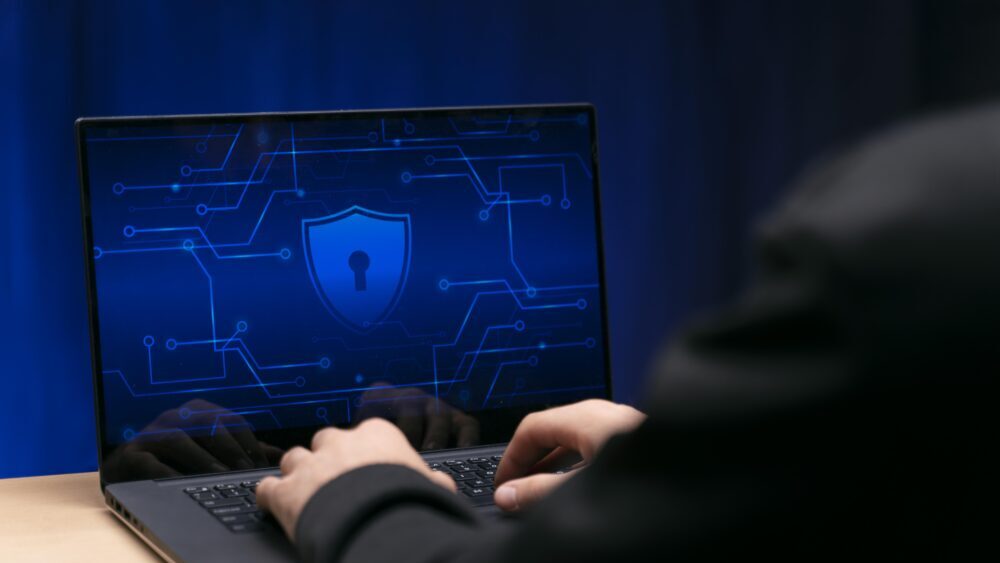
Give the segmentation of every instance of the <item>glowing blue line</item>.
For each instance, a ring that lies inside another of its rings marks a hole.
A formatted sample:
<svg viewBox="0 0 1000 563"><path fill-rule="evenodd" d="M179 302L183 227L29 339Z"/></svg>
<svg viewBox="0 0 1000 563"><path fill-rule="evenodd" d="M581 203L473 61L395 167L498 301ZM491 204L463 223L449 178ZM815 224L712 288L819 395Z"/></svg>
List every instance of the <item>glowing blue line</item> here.
<svg viewBox="0 0 1000 563"><path fill-rule="evenodd" d="M191 413L201 413L232 412L237 410L272 409L280 407L295 406L310 404L329 403L348 401L348 399L322 399L306 401L297 401L272 404L254 405L229 408L225 408L196 410L192 409Z"/></svg>
<svg viewBox="0 0 1000 563"><path fill-rule="evenodd" d="M176 341L176 347L180 347L198 345L214 344L220 342L224 342L221 340L196 340L194 341ZM227 340L225 342L227 343L231 340Z"/></svg>
<svg viewBox="0 0 1000 563"><path fill-rule="evenodd" d="M509 347L480 350L475 352L469 350L463 354L466 356L473 354L497 354L518 351L535 350L533 351L544 350L577 347L587 347L587 341L579 342L553 343L541 343L531 346Z"/></svg>
<svg viewBox="0 0 1000 563"><path fill-rule="evenodd" d="M482 403L481 408L486 408L488 402L498 380L501 372L503 368L509 365L518 365L529 364L530 362L526 360L519 361L512 361L500 363L497 369L487 393L486 394Z"/></svg>
<svg viewBox="0 0 1000 563"><path fill-rule="evenodd" d="M346 140L368 140L368 135L362 135L360 136L346 136L324 137L300 137L297 139L299 143L304 142L323 141Z"/></svg>
<svg viewBox="0 0 1000 563"><path fill-rule="evenodd" d="M540 153L536 154L504 155L477 156L464 158L437 158L435 162L463 161L498 160L512 159L510 160L523 159L546 158L573 158L578 161L585 174L588 178L592 178L592 172L581 155L575 153Z"/></svg>
<svg viewBox="0 0 1000 563"><path fill-rule="evenodd" d="M503 279L496 280L480 280L472 281L458 282L448 281L448 287L461 286L482 285L486 284L503 283L507 283L507 280Z"/></svg>
<svg viewBox="0 0 1000 563"><path fill-rule="evenodd" d="M225 259L245 259L267 257L281 257L281 252L274 252L272 253L246 254L236 254L232 255L218 256L218 259L222 260Z"/></svg>
<svg viewBox="0 0 1000 563"><path fill-rule="evenodd" d="M530 284L523 272L516 262L514 254L513 236L512 229L512 214L511 207L507 206L507 216L509 241L510 259L512 265L526 287L530 287Z"/></svg>
<svg viewBox="0 0 1000 563"><path fill-rule="evenodd" d="M212 172L224 170L228 163L235 146L244 128L244 124L241 124L239 129L233 139L229 149L221 165L216 168L209 168L191 169L191 173L204 172Z"/></svg>
<svg viewBox="0 0 1000 563"><path fill-rule="evenodd" d="M470 178L470 175L467 173L441 173L439 174L432 174L412 175L412 179L426 179L449 178Z"/></svg>
<svg viewBox="0 0 1000 563"><path fill-rule="evenodd" d="M433 179L456 178L463 178L468 179L484 203L489 203L493 200L488 200L486 196L495 195L491 193L483 186L483 191L480 191L480 186L474 181L473 176L467 173L457 173L453 174L416 175L411 176L412 179Z"/></svg>
<svg viewBox="0 0 1000 563"><path fill-rule="evenodd" d="M304 363L300 363L278 364L267 366L259 366L257 369L264 371L267 370L271 370L290 369L308 367L317 367L321 366L321 362L308 362Z"/></svg>
<svg viewBox="0 0 1000 563"><path fill-rule="evenodd" d="M502 123L505 125L503 130L468 131L460 131L452 117L448 117L448 121L454 130L458 135L477 135L500 134L506 134L509 130L512 120L512 115L508 114L507 120L495 120L492 124ZM473 122L478 125L486 123L473 118Z"/></svg>
<svg viewBox="0 0 1000 563"><path fill-rule="evenodd" d="M491 203L490 207L497 205L506 205L527 204L542 203L545 201L541 198L536 199L528 199L514 200L500 201L498 200Z"/></svg>
<svg viewBox="0 0 1000 563"><path fill-rule="evenodd" d="M418 382L393 385L384 385L361 387L357 387L298 393L285 393L271 397L285 398L323 395L330 394L355 393L373 390L381 390L399 388L422 387L436 385L436 381L426 381L422 382ZM450 382L446 380L439 383L447 383Z"/></svg>
<svg viewBox="0 0 1000 563"><path fill-rule="evenodd" d="M107 370L102 372L105 375L118 374L126 388L133 397L140 397L161 396L178 394L197 393L220 391L226 391L234 389L258 388L262 385L256 383L254 384L216 387L209 387L193 389L183 389L171 391L136 393L125 377L123 372L119 370ZM268 386L291 385L295 382L278 382L274 383L262 384Z"/></svg>
<svg viewBox="0 0 1000 563"><path fill-rule="evenodd" d="M473 369L481 351L490 332L495 329L514 329L515 325L513 323L508 325L504 325L488 326L484 332L478 347L462 380L467 381L471 375ZM458 373L468 354L466 353L455 369L452 375L453 379L457 377ZM453 385L451 384L445 394L449 394Z"/></svg>
<svg viewBox="0 0 1000 563"><path fill-rule="evenodd" d="M216 319L214 305L214 281L207 269L194 251L190 253L205 275L208 280L209 288L210 312L211 316L212 340L217 340L216 323Z"/></svg>

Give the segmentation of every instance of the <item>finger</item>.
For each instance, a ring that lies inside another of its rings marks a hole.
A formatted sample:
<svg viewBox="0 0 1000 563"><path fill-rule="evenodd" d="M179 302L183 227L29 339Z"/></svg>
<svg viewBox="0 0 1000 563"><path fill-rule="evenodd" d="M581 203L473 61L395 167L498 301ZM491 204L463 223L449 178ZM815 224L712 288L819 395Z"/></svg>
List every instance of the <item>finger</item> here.
<svg viewBox="0 0 1000 563"><path fill-rule="evenodd" d="M272 511L274 491L280 482L280 478L273 476L267 476L260 481L255 492L258 504L265 510Z"/></svg>
<svg viewBox="0 0 1000 563"><path fill-rule="evenodd" d="M400 429L392 422L383 418L371 418L363 421L352 431L362 433L368 436L376 436L382 439L389 439L398 440L405 442L406 438Z"/></svg>
<svg viewBox="0 0 1000 563"><path fill-rule="evenodd" d="M551 473L557 470L565 469L583 463L583 460L580 454L567 448L561 446L556 448L533 466L530 471L531 474L540 473Z"/></svg>
<svg viewBox="0 0 1000 563"><path fill-rule="evenodd" d="M496 482L500 483L527 475L534 466L554 449L561 446L572 451L579 451L578 438L578 418L563 408L556 408L550 410L533 413L525 417L516 430L504 454L497 471Z"/></svg>
<svg viewBox="0 0 1000 563"><path fill-rule="evenodd" d="M280 462L280 469L283 475L288 475L294 472L295 468L304 462L313 454L308 450L300 446L296 446L285 453Z"/></svg>
<svg viewBox="0 0 1000 563"><path fill-rule="evenodd" d="M537 502L563 483L569 478L571 474L539 474L527 477L509 481L497 489L494 496L494 501L502 510L511 512L521 510Z"/></svg>
<svg viewBox="0 0 1000 563"><path fill-rule="evenodd" d="M327 427L314 434L311 444L311 448L314 452L324 447L337 439L345 432L334 427Z"/></svg>

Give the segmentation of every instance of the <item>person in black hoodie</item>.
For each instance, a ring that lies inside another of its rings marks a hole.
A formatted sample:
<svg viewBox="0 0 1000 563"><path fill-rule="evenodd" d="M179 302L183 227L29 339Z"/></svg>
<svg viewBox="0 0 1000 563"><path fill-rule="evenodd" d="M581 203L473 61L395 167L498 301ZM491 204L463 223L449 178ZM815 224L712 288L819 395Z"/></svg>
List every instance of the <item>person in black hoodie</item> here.
<svg viewBox="0 0 1000 563"><path fill-rule="evenodd" d="M282 477L261 481L258 501L275 515L306 561L476 562L699 561L765 557L785 561L872 559L996 560L997 462L997 390L1000 368L1000 105L905 125L834 158L808 174L786 204L761 226L756 247L757 279L732 308L690 329L663 353L642 406L649 418L628 407L593 400L526 417L498 468L496 503L524 514L514 519L482 519L454 494L451 480L429 470L398 429L385 421L371 420L352 430L327 429L317 434L312 450L292 449L281 459ZM535 463L554 451L578 451L587 465L564 476L532 474Z"/></svg>

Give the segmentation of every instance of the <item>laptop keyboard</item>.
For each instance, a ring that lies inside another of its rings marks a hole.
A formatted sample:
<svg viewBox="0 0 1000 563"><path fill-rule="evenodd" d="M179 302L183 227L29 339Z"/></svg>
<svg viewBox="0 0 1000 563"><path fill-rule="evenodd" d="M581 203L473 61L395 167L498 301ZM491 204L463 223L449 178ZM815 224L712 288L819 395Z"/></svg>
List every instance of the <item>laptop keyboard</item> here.
<svg viewBox="0 0 1000 563"><path fill-rule="evenodd" d="M241 533L259 530L264 524L265 515L257 506L255 493L259 480L250 480L237 483L224 483L215 485L186 487L183 491L200 504L233 532Z"/></svg>
<svg viewBox="0 0 1000 563"><path fill-rule="evenodd" d="M269 524L265 522L266 514L257 507L255 492L260 479L232 482L211 485L187 487L182 491L213 515L232 532L241 533L256 531ZM450 459L439 462L431 462L427 464L431 470L445 473L452 477L458 486L458 492L469 498L472 503L478 506L493 503L494 478L501 456L496 455L487 457L474 457L463 459Z"/></svg>
<svg viewBox="0 0 1000 563"><path fill-rule="evenodd" d="M445 473L455 480L459 493L470 498L474 505L484 505L493 503L494 482L495 473L502 456L497 455L488 457L475 457L464 459L451 459L439 462L428 463L429 468L433 471Z"/></svg>

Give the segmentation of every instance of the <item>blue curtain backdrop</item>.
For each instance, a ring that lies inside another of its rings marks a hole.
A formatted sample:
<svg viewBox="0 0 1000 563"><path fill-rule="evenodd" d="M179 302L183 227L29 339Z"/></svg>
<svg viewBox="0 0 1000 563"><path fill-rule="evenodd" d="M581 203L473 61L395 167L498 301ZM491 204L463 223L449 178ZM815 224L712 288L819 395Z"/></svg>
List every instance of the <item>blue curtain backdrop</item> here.
<svg viewBox="0 0 1000 563"><path fill-rule="evenodd" d="M0 347L0 477L94 469L96 462L78 191L72 124L76 116L298 110L578 101L595 102L599 118L614 378L620 400L638 402L649 360L666 334L695 312L728 300L745 280L749 227L809 158L908 112L916 103L913 70L915 11L909 2L814 1L608 1L400 2L0 1L0 113Z"/></svg>

